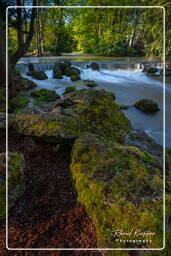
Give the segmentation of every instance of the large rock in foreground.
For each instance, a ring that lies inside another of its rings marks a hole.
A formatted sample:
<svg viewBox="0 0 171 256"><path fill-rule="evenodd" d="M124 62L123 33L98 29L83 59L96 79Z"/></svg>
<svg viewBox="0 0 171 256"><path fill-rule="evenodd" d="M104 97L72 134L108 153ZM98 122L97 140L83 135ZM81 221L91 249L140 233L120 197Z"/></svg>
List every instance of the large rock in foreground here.
<svg viewBox="0 0 171 256"><path fill-rule="evenodd" d="M84 206L87 212L91 218L96 228L99 247L108 248L132 247L137 248L145 247L152 248L162 248L162 215L163 211L162 198L162 188L163 184L162 177L162 166L155 156L140 150L137 147L114 144L93 134L84 134L82 137L77 139L73 147L72 154L72 160L70 168L75 182L75 186L78 193L78 199ZM137 242L120 242L119 239L126 240L134 240ZM131 232L131 236L125 235L121 235L120 232ZM143 232L151 232L147 236L139 235Z"/></svg>
<svg viewBox="0 0 171 256"><path fill-rule="evenodd" d="M23 170L24 168L24 159L23 155L16 152L10 153L9 151L8 155L9 159L8 160L8 210L10 210L15 204L18 198L21 197L24 192L25 188L25 182ZM6 175L5 171L6 167L6 154L4 153L0 153L0 221L1 221L5 218L6 194Z"/></svg>
<svg viewBox="0 0 171 256"><path fill-rule="evenodd" d="M126 136L130 131L132 129L129 121L120 110L120 107L115 103L111 94L102 90L98 91L91 89L87 90L85 89L79 91L68 94L62 99L56 100L56 106L51 113L45 113L37 115L33 115L25 113L20 113L16 115L16 119L14 120L13 125L19 133L33 136L38 137L42 139L46 139L50 138L55 141L62 139L74 139L79 136L83 133L87 131L107 138L107 139L119 142L123 142Z"/></svg>

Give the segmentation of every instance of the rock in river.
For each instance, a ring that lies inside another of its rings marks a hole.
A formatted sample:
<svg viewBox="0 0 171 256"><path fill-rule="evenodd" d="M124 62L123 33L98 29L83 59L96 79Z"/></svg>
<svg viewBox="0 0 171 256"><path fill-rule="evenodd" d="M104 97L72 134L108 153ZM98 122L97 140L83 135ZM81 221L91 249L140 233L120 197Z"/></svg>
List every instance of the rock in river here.
<svg viewBox="0 0 171 256"><path fill-rule="evenodd" d="M100 65L98 63L94 62L90 63L92 64L88 64L87 63L86 68L92 68L90 69L95 70L99 71L100 69Z"/></svg>
<svg viewBox="0 0 171 256"><path fill-rule="evenodd" d="M32 81L26 78L24 78L19 75L15 76L14 80L16 87L17 91L31 89L36 87L37 85Z"/></svg>
<svg viewBox="0 0 171 256"><path fill-rule="evenodd" d="M158 111L159 111L159 106L158 108L157 102L156 104L153 100L147 99L142 99L138 101L133 105L136 107L136 108L146 113L154 113Z"/></svg>

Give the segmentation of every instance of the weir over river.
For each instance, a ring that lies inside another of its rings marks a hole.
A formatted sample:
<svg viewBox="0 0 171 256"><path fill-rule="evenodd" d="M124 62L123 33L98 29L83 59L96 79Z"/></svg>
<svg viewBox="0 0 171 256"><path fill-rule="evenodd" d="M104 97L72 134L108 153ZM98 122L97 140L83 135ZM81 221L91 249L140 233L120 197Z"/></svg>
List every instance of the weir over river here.
<svg viewBox="0 0 171 256"><path fill-rule="evenodd" d="M99 85L96 89L103 89L114 92L116 96L116 102L121 105L129 105L128 109L123 111L131 122L134 128L143 130L158 143L162 145L163 143L163 119L164 115L163 110L163 94L164 90L163 79L159 74L153 75L149 75L143 72L142 73L143 64L148 60L132 58L88 58L76 57L69 58L68 56L59 58L51 57L44 57L36 58L38 57L21 58L16 67L23 76L34 81L38 85L38 89L43 88L54 90L59 94L62 95L67 86L75 86L77 89L86 88L80 81L72 82L69 77L65 77L62 79L54 79L52 70L55 62L62 60L67 60L71 61L73 65L81 69L81 78L84 80L88 79L96 81ZM166 84L165 88L166 96L166 109L165 113L166 121L166 147L171 147L171 121L169 124L169 120L171 116L171 77L166 77ZM134 108L133 105L136 101L143 98L153 99L158 104L160 109L157 113L148 115ZM28 63L33 63L36 70L44 70L48 77L48 80L36 80L25 74L28 70ZM100 71L95 71L85 68L86 65L93 61L100 63ZM162 68L162 63L159 62L149 63L161 70Z"/></svg>

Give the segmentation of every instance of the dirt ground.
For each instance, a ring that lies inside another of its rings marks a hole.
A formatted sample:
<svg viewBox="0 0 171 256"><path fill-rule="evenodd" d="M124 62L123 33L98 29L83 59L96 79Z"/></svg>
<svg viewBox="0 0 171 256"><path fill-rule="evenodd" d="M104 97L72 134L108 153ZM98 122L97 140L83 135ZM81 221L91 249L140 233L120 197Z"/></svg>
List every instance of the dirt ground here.
<svg viewBox="0 0 171 256"><path fill-rule="evenodd" d="M26 189L24 195L18 201L9 213L9 247L12 248L97 248L96 239L96 232L91 220L86 213L82 205L77 202L77 196L69 169L71 148L67 146L62 146L39 142L35 142L31 137L16 135L9 135L9 151L20 152L24 154L25 164ZM5 225L1 225L0 230L0 247L2 256L11 255L16 256L20 255L27 256L33 256L37 255L46 256L61 256L66 255L77 256L98 256L102 254L97 251L7 251L5 248ZM5 150L5 139L1 139L0 152Z"/></svg>

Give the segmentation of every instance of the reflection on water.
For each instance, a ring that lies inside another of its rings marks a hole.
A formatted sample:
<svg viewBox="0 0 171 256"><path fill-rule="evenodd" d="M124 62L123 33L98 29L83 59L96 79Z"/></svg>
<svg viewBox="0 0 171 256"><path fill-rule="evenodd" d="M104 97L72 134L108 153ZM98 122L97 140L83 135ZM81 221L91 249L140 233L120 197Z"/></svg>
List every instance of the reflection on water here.
<svg viewBox="0 0 171 256"><path fill-rule="evenodd" d="M124 110L125 115L129 118L134 128L145 130L154 140L162 145L163 141L163 87L162 78L146 74L142 72L142 61L138 61L135 59L116 60L116 58L111 61L111 58L104 61L98 61L101 67L100 71L93 71L90 69L85 69L85 65L91 62L93 60L77 61L72 61L72 64L82 69L81 76L83 80L89 79L98 82L99 86L96 89L104 89L115 93L117 103L130 106L128 110ZM52 69L56 60L57 59L53 58L54 62L50 57L49 61L36 58L39 63L35 63L34 65L37 70L44 70L49 78L46 80L36 80L24 74L22 75L34 81L38 86L40 88L46 88L54 90L59 94L62 95L66 87L74 84L77 89L86 88L81 81L72 82L69 77L65 77L62 79L54 79L53 76ZM148 115L134 108L133 103L142 98L147 98L152 99L157 102L160 108L160 111L152 115ZM167 78L166 89L166 146L171 148L171 121L169 124L169 120L171 112L171 82ZM27 59L21 60L17 67L22 73L27 72ZM29 62L32 62L31 57Z"/></svg>

